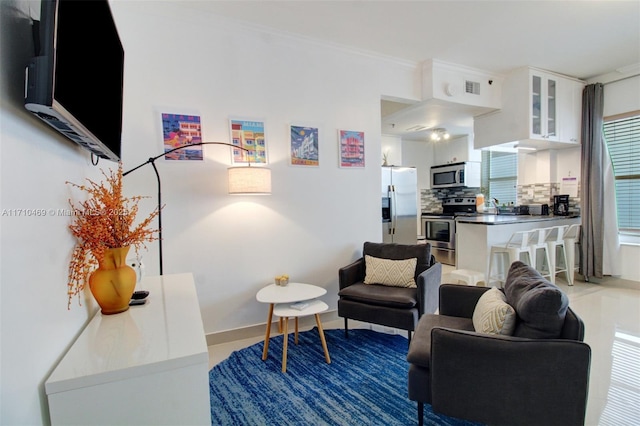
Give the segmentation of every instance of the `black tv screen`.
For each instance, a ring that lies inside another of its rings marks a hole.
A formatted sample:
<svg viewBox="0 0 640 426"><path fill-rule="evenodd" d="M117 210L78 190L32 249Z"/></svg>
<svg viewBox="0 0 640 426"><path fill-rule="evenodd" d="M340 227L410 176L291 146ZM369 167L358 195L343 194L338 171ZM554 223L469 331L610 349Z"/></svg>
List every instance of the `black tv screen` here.
<svg viewBox="0 0 640 426"><path fill-rule="evenodd" d="M35 46L41 46L28 68L25 107L62 134L100 157L116 161L120 161L121 147L124 52L110 8L108 0L42 0L41 17Z"/></svg>

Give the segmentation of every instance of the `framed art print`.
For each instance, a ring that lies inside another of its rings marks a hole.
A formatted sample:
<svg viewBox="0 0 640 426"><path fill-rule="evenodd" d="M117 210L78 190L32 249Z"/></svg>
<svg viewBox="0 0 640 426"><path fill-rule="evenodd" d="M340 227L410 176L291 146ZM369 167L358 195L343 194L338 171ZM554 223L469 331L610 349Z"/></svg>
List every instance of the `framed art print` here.
<svg viewBox="0 0 640 426"><path fill-rule="evenodd" d="M295 125L291 124L290 126L290 164L297 166L319 166L319 129L315 127Z"/></svg>
<svg viewBox="0 0 640 426"><path fill-rule="evenodd" d="M339 130L339 166L345 168L365 168L364 145L364 132L357 131Z"/></svg>
<svg viewBox="0 0 640 426"><path fill-rule="evenodd" d="M201 123L200 116L187 114L161 113L164 153L181 146L202 142ZM202 145L181 149L167 154L164 158L167 160L203 160L203 154Z"/></svg>
<svg viewBox="0 0 640 426"><path fill-rule="evenodd" d="M264 121L237 119L230 119L230 128L232 144L248 150L238 149L232 148L232 164L244 163L267 164L265 125Z"/></svg>

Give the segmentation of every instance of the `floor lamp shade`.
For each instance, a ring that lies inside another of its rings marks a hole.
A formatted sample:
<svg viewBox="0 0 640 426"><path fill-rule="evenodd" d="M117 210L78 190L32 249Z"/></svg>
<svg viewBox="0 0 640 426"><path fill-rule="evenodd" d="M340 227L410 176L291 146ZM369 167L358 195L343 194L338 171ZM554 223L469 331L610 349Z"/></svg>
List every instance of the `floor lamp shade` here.
<svg viewBox="0 0 640 426"><path fill-rule="evenodd" d="M228 168L228 190L229 194L271 194L271 169L264 167L257 167L243 166L241 167L232 167Z"/></svg>

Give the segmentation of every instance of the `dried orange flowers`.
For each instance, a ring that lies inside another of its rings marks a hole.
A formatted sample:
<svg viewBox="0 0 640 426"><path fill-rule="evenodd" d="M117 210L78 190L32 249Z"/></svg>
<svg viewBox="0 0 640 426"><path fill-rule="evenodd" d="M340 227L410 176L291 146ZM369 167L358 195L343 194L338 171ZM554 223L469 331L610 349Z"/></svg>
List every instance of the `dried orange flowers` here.
<svg viewBox="0 0 640 426"><path fill-rule="evenodd" d="M122 166L120 162L117 173L112 170L107 174L101 171L107 182L99 184L87 178L88 185L80 185L70 182L66 183L87 193L89 198L76 205L69 199L72 210L72 222L68 227L77 240L69 265L68 288L68 308L70 308L72 298L77 295L80 301L80 294L84 289L90 273L96 268L106 249L129 246L133 246L137 252L141 246L146 248L146 242L150 242L158 239L157 234L158 230L150 227L151 222L158 214L157 208L145 219L138 223L134 224L138 210L138 202L145 197L137 196L127 198L122 195Z"/></svg>

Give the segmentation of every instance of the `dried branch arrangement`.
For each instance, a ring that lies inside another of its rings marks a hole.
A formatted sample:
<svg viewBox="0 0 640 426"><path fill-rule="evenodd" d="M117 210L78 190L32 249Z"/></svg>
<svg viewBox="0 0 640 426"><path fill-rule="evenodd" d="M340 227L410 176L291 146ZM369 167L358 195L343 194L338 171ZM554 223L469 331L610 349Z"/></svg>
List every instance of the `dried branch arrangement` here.
<svg viewBox="0 0 640 426"><path fill-rule="evenodd" d="M87 185L80 185L70 182L66 183L88 194L88 198L76 205L69 199L69 203L72 209L72 223L68 226L77 241L70 262L68 280L68 310L75 295L80 302L80 295L88 281L89 274L97 267L107 249L129 246L133 246L137 252L142 247L146 248L146 243L151 242L158 239L157 235L158 229L151 228L151 223L158 214L157 208L147 217L135 225L139 202L144 196L124 197L122 193L122 164L119 164L117 172L110 170L108 174L102 171L105 181L98 183L87 178Z"/></svg>

